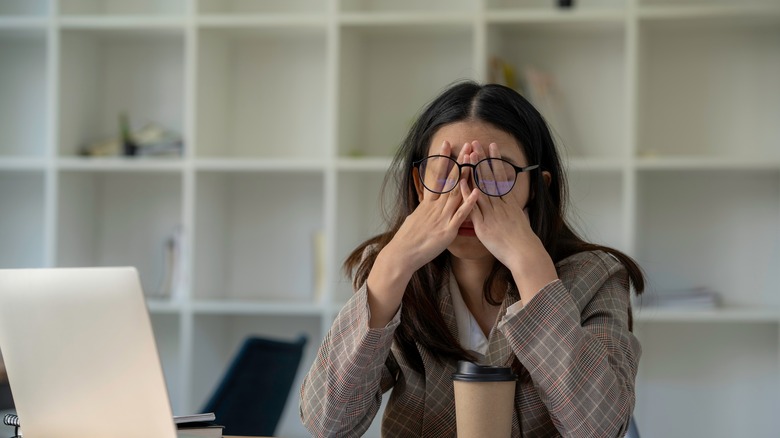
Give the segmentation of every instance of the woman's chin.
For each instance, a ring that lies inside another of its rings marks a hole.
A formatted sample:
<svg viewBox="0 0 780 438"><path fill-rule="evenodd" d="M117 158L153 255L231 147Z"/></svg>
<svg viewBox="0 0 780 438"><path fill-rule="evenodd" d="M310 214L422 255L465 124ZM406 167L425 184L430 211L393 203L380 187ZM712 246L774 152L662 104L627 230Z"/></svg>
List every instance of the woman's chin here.
<svg viewBox="0 0 780 438"><path fill-rule="evenodd" d="M480 259L488 256L492 257L492 255L484 246L476 236L466 236L458 235L453 241L447 249L455 257L462 259Z"/></svg>

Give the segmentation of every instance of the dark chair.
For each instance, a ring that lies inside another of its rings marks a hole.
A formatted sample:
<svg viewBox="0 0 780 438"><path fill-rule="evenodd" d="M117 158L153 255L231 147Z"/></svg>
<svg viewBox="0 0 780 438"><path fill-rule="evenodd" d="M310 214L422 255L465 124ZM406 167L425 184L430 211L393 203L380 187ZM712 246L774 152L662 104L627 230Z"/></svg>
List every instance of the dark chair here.
<svg viewBox="0 0 780 438"><path fill-rule="evenodd" d="M628 431L626 435L624 436L627 438L640 438L639 432L634 418L633 415L630 419L630 421Z"/></svg>
<svg viewBox="0 0 780 438"><path fill-rule="evenodd" d="M14 404L13 399L10 388L10 384L6 381L2 381L0 378L0 411L5 410L9 410L14 408Z"/></svg>
<svg viewBox="0 0 780 438"><path fill-rule="evenodd" d="M210 399L203 408L202 412L215 412L216 423L224 426L224 435L254 436L272 436L279 422L285 405L292 388L307 340L306 336L300 336L298 340L290 342L252 337L246 339Z"/></svg>

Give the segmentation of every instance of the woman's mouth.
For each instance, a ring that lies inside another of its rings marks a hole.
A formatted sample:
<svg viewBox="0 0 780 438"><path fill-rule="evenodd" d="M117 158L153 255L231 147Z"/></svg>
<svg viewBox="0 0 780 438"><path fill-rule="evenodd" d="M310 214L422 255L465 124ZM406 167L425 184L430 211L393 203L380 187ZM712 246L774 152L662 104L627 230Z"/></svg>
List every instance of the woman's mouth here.
<svg viewBox="0 0 780 438"><path fill-rule="evenodd" d="M458 235L463 236L476 236L476 233L472 222L464 222L460 227L458 230Z"/></svg>

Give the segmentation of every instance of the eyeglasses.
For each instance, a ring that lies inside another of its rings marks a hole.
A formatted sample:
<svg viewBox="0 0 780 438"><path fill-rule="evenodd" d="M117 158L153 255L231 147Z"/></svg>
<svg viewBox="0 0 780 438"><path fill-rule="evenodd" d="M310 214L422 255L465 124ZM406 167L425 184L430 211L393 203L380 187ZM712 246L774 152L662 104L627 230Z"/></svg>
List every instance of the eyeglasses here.
<svg viewBox="0 0 780 438"><path fill-rule="evenodd" d="M418 169L423 186L429 191L440 194L452 191L457 186L463 167L471 168L473 172L473 179L477 188L486 195L496 197L506 195L514 187L518 173L537 169L540 165L532 165L524 167L520 167L500 158L486 158L475 164L461 164L451 157L442 155L433 155L412 163Z"/></svg>

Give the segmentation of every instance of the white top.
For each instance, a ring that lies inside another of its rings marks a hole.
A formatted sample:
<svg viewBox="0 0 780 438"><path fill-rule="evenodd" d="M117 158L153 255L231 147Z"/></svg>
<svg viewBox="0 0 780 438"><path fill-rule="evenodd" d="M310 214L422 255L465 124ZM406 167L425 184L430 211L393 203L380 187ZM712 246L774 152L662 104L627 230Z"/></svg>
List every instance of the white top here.
<svg viewBox="0 0 780 438"><path fill-rule="evenodd" d="M488 340L478 323L467 307L463 299L454 274L450 273L450 291L457 324L459 342L464 349L475 353L480 357L484 357L488 347Z"/></svg>

